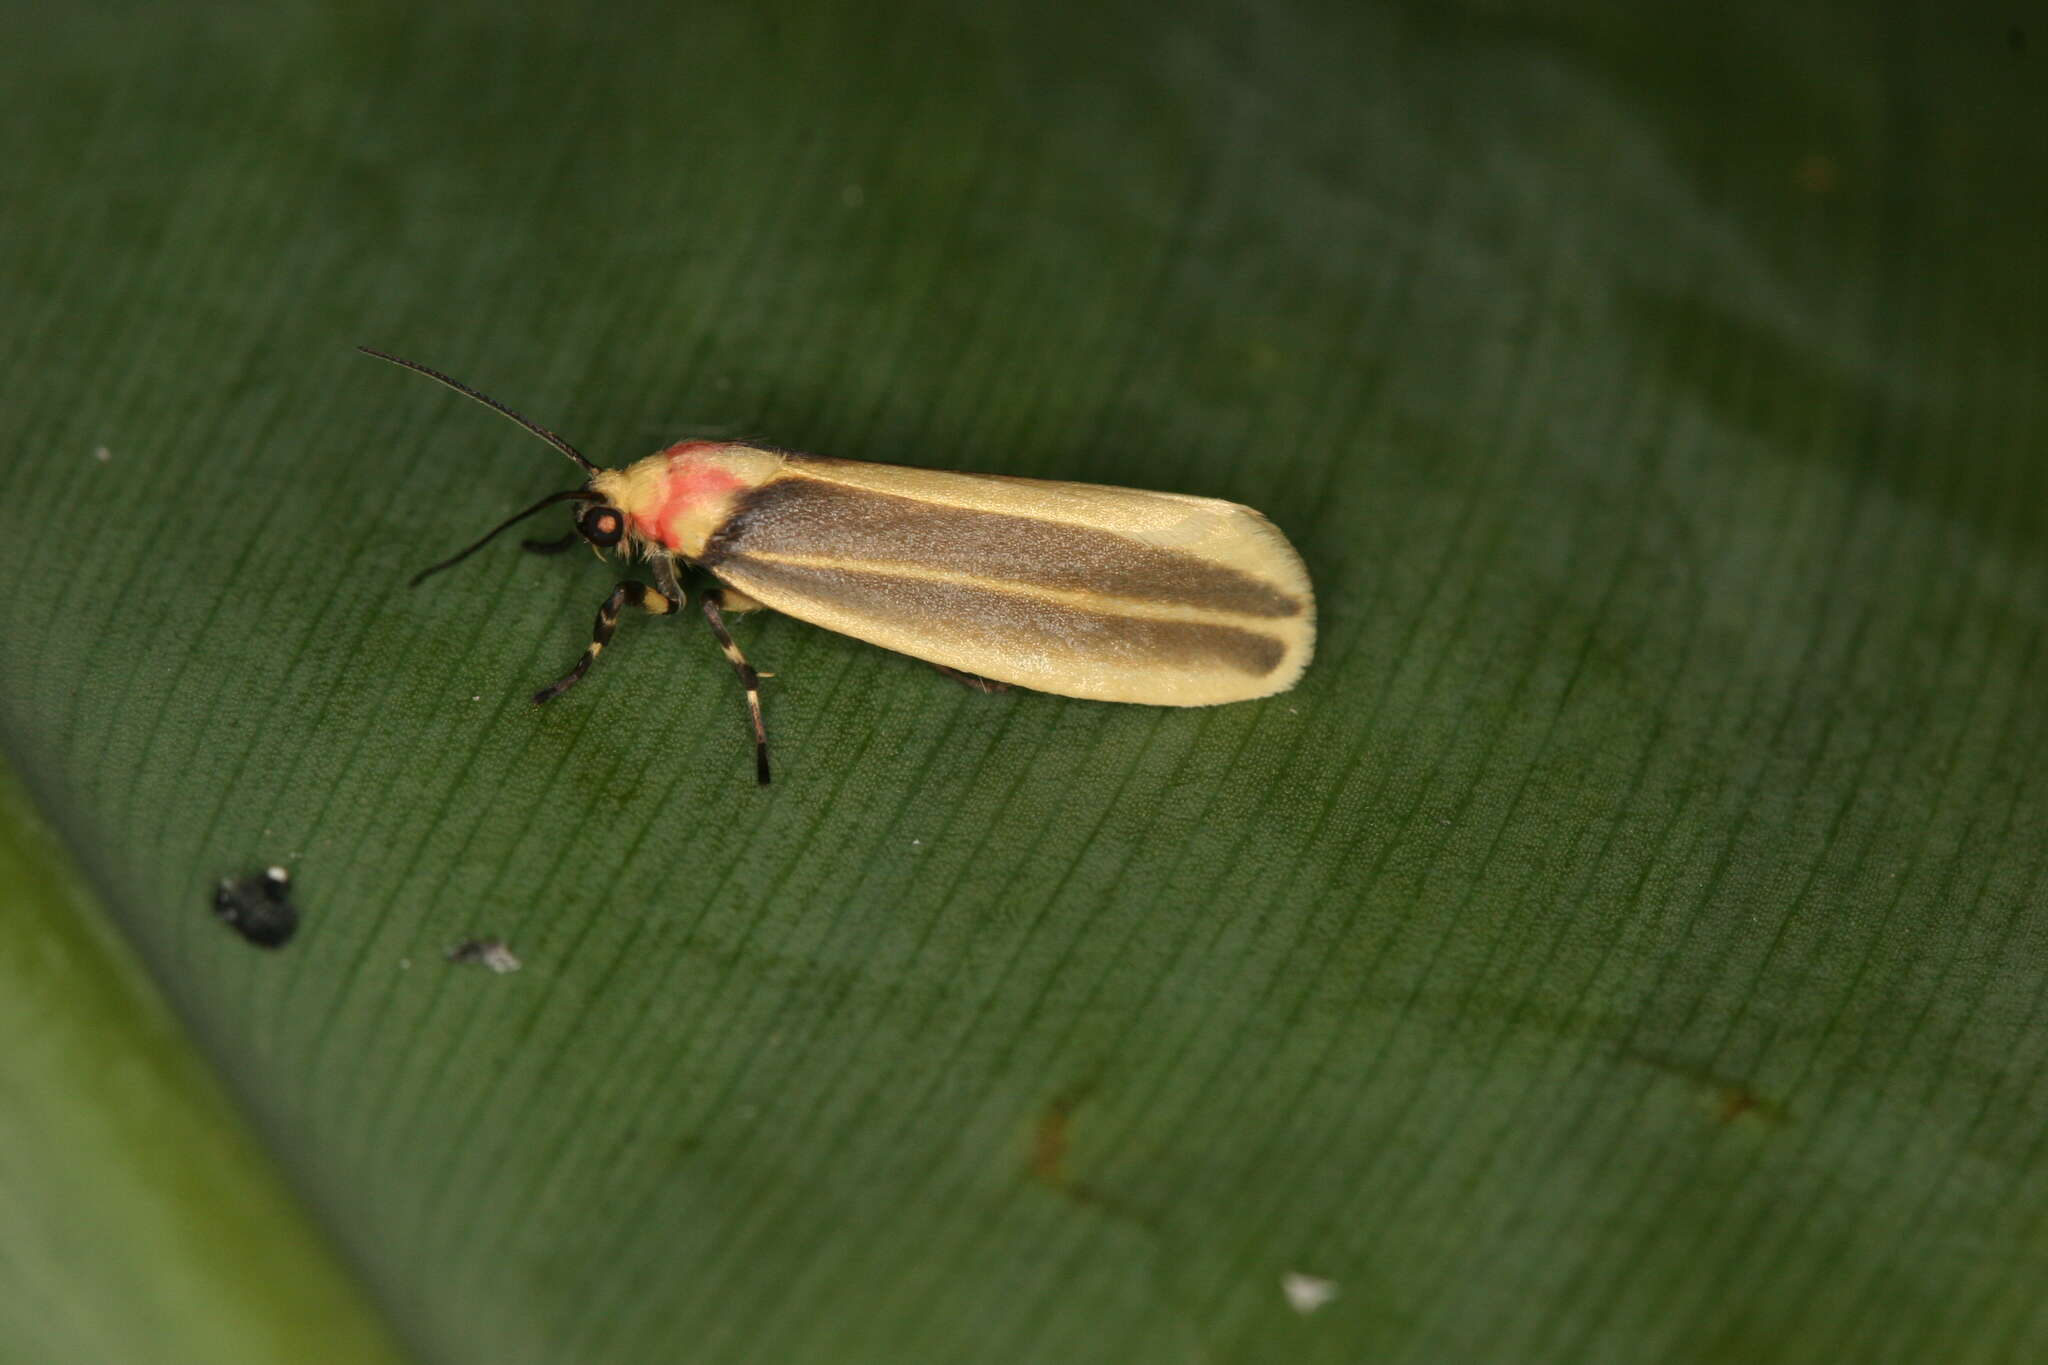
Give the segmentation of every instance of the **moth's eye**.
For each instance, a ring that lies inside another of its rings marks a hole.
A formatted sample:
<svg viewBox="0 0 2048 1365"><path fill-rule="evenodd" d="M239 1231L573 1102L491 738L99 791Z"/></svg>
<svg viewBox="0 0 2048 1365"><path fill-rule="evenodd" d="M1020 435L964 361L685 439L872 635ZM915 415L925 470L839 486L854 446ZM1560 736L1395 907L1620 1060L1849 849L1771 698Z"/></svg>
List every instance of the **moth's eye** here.
<svg viewBox="0 0 2048 1365"><path fill-rule="evenodd" d="M618 510L607 506L599 506L586 511L580 521L580 529L585 538L599 547L609 548L618 544L623 537L624 525L622 516Z"/></svg>

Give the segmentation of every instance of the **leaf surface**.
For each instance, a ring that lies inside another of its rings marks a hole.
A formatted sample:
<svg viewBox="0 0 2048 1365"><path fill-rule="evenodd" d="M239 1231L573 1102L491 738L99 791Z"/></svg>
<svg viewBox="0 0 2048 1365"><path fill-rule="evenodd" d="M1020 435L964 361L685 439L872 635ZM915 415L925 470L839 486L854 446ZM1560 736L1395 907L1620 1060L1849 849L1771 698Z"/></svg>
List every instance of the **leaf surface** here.
<svg viewBox="0 0 2048 1365"><path fill-rule="evenodd" d="M14 457L0 471L0 736L294 1187L420 1359L436 1361L1998 1360L2039 1353L2044 1161L2042 634L2048 600L2041 42L1996 7L1725 8L911 6L44 8L0 60L7 406ZM1186 491L1257 505L1302 548L1320 595L1320 653L1296 692L1195 713L966 691L909 660L776 618L745 618L739 643L763 669L779 783L754 790L738 692L696 619L629 621L583 687L538 712L524 699L572 663L613 572L500 547L414 592L405 580L574 471L479 408L353 354L364 342L450 370L617 464L689 433L757 437L818 454ZM217 877L286 862L307 920L290 948L258 954L206 913ZM443 955L502 937L524 966L501 976ZM1304 1316L1282 1290L1289 1274L1332 1281L1337 1295Z"/></svg>

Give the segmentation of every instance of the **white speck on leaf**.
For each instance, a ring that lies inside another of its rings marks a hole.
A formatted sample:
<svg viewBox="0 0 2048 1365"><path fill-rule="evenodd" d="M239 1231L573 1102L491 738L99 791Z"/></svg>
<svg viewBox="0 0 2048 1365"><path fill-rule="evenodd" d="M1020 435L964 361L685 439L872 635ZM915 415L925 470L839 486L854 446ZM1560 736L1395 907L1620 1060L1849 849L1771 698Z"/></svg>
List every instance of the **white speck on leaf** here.
<svg viewBox="0 0 2048 1365"><path fill-rule="evenodd" d="M1312 1314L1324 1306L1337 1296L1340 1287L1333 1280L1289 1270L1281 1276L1281 1288L1291 1308L1299 1314L1305 1316Z"/></svg>
<svg viewBox="0 0 2048 1365"><path fill-rule="evenodd" d="M103 464L111 461L111 452L109 448L103 445L96 448L94 452L94 459Z"/></svg>
<svg viewBox="0 0 2048 1365"><path fill-rule="evenodd" d="M502 939L494 938L466 940L447 951L447 959L454 963L478 963L495 973L502 974L519 970L523 964Z"/></svg>

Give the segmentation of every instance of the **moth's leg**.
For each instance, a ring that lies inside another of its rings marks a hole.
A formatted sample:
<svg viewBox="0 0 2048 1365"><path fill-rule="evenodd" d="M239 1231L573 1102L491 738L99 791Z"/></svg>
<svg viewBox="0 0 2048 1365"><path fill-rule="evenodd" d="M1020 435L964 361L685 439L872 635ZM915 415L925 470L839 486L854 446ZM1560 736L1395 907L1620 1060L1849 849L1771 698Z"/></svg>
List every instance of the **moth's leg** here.
<svg viewBox="0 0 2048 1365"><path fill-rule="evenodd" d="M770 767L759 690L759 675L736 646L724 624L721 605L729 590L721 588L711 588L704 593L703 609L709 624L725 655L734 668L745 691L756 744L757 778L760 785L770 784Z"/></svg>
<svg viewBox="0 0 2048 1365"><path fill-rule="evenodd" d="M1008 691L1011 685L977 675L938 664L931 664L933 668L942 675L976 691L988 694L995 694Z"/></svg>
<svg viewBox="0 0 2048 1365"><path fill-rule="evenodd" d="M590 642L584 655L564 677L533 695L533 703L540 704L552 700L571 688L584 676L591 664L609 642L616 627L620 611L627 604L637 605L652 615L668 614L680 604L660 592L636 581L627 580L619 583L600 607Z"/></svg>
<svg viewBox="0 0 2048 1365"><path fill-rule="evenodd" d="M656 552L650 555L650 566L657 587L679 610L686 601L684 590L681 584L675 559L668 554Z"/></svg>
<svg viewBox="0 0 2048 1365"><path fill-rule="evenodd" d="M723 611L733 613L741 613L767 609L761 602L740 590L729 585L720 587L721 605Z"/></svg>
<svg viewBox="0 0 2048 1365"><path fill-rule="evenodd" d="M579 533L573 530L554 540L525 539L521 541L521 548L529 552L539 554L554 554L566 551L580 539Z"/></svg>

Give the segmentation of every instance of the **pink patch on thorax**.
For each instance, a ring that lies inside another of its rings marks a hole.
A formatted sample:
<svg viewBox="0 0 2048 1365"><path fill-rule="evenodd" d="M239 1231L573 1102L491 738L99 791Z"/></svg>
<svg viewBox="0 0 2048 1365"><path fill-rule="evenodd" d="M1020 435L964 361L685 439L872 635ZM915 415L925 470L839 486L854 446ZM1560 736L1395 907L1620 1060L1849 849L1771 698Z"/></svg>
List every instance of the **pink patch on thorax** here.
<svg viewBox="0 0 2048 1365"><path fill-rule="evenodd" d="M634 531L644 539L654 541L675 552L681 548L670 530L678 519L741 488L745 481L716 463L703 458L703 453L723 448L720 443L708 441L684 441L668 448L666 478L659 503L652 518L634 517Z"/></svg>

